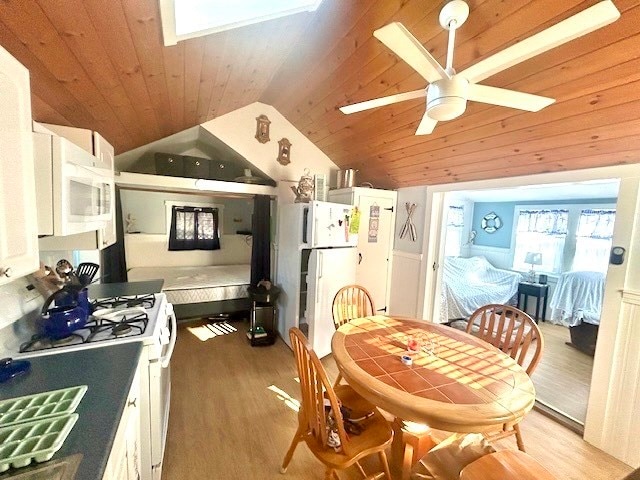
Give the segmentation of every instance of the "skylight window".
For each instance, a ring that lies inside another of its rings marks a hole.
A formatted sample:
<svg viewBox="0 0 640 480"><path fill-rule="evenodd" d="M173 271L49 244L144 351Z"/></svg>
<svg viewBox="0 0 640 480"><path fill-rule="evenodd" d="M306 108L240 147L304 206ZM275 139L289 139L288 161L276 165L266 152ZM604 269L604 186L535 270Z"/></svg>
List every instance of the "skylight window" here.
<svg viewBox="0 0 640 480"><path fill-rule="evenodd" d="M160 0L164 42L165 46L174 45L179 41L269 20L307 11L315 11L323 0Z"/></svg>

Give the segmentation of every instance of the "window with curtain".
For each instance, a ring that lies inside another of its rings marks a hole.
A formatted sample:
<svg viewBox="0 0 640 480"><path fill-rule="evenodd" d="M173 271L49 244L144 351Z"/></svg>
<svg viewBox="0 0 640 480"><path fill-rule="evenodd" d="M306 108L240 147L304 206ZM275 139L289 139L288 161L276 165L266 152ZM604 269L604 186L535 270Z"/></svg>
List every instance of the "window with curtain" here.
<svg viewBox="0 0 640 480"><path fill-rule="evenodd" d="M215 250L220 249L218 211L218 208L203 207L173 206L172 209L170 235L169 236L169 250Z"/></svg>
<svg viewBox="0 0 640 480"><path fill-rule="evenodd" d="M447 224L445 246L445 256L460 256L463 238L464 216L464 210L462 206L450 206L447 215Z"/></svg>
<svg viewBox="0 0 640 480"><path fill-rule="evenodd" d="M571 270L593 271L606 272L608 265L615 220L615 210L607 209L586 209L581 211L576 234L576 247Z"/></svg>
<svg viewBox="0 0 640 480"><path fill-rule="evenodd" d="M513 270L528 271L532 267L525 262L527 252L541 253L542 263L534 268L538 271L553 273L558 273L562 271L563 251L567 234L569 211L565 209L523 209L518 212L513 266Z"/></svg>

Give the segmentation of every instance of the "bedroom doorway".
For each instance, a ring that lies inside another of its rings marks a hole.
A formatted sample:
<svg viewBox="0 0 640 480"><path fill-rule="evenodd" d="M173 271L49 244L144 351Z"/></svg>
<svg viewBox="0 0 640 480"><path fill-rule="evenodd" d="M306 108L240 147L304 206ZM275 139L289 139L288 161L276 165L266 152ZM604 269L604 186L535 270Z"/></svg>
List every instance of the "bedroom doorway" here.
<svg viewBox="0 0 640 480"><path fill-rule="evenodd" d="M594 354L614 226L619 179L570 183L537 185L495 189L455 191L444 193L439 251L441 267L436 282L438 291L442 292L443 302L434 306L442 322L459 320L479 306L474 303L517 303L518 297L528 299L526 311L534 318L538 301L538 324L545 341L545 352L542 361L532 376L541 408L561 417L576 430L583 431L589 398ZM463 265L473 265L472 270L465 274ZM524 291L533 296L517 295ZM474 281L484 284L474 288ZM519 306L524 310L524 301ZM518 278L513 280L514 271Z"/></svg>

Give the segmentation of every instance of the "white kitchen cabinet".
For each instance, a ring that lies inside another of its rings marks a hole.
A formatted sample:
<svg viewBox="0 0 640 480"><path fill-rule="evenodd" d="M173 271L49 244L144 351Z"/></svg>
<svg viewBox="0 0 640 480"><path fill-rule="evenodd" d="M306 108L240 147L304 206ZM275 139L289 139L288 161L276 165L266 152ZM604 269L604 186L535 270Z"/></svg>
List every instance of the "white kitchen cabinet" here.
<svg viewBox="0 0 640 480"><path fill-rule="evenodd" d="M97 158L93 166L100 168L113 169L114 165L114 148L108 141L97 132L86 129L75 127L43 123L37 122L33 122L33 132L52 134L65 138Z"/></svg>
<svg viewBox="0 0 640 480"><path fill-rule="evenodd" d="M93 139L93 135L91 130L75 127L51 124L35 122L33 122L33 128L34 132L46 133L60 136L65 138L92 155L94 154Z"/></svg>
<svg viewBox="0 0 640 480"><path fill-rule="evenodd" d="M358 207L361 213L357 247L358 251L356 273L356 284L363 286L370 292L377 310L381 313L388 312L391 287L392 255L397 195L395 191L357 187L329 191L328 201L354 205Z"/></svg>
<svg viewBox="0 0 640 480"><path fill-rule="evenodd" d="M93 132L93 153L98 159L102 163L101 168L113 170L115 165L114 158L114 147L103 137L97 132Z"/></svg>
<svg viewBox="0 0 640 480"><path fill-rule="evenodd" d="M140 373L141 365L139 364L134 378L114 441L110 455L108 459L103 480L141 480L141 460L140 445L141 441L140 420Z"/></svg>
<svg viewBox="0 0 640 480"><path fill-rule="evenodd" d="M34 164L31 125L30 83L28 70L0 46L0 104L3 110L0 119L0 285L4 284L37 270L39 265L38 254Z"/></svg>
<svg viewBox="0 0 640 480"><path fill-rule="evenodd" d="M110 144L97 132L93 132L93 138L94 154L101 162L103 167L113 171L115 166L114 155L114 147ZM114 207L114 214L111 221L107 222L105 227L97 231L96 238L96 249L102 249L112 245L116 242L116 216ZM115 192L115 187L113 188L111 198L115 208L116 203Z"/></svg>

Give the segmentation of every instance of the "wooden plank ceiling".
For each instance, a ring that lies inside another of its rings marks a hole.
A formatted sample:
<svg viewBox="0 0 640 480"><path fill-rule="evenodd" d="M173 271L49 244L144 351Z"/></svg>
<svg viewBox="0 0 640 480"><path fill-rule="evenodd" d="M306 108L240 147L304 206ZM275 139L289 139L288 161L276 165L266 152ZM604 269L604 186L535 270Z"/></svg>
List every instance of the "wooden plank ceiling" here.
<svg viewBox="0 0 640 480"><path fill-rule="evenodd" d="M493 76L482 83L553 97L558 102L536 114L470 102L463 117L439 124L431 136L413 136L424 109L424 100L415 100L345 117L337 106L424 87L424 80L371 35L374 30L392 21L401 21L444 64L447 37L436 20L443 1L423 0L324 0L317 12L307 13L182 42L172 47L163 47L157 0L5 0L0 3L0 43L31 71L34 120L99 130L120 153L190 127L256 101L273 105L341 167L360 168L362 179L384 187L435 184L628 163L640 162L640 0L613 0L623 16L613 24ZM598 0L468 0L472 12L466 24L458 31L454 64L458 71L591 5ZM255 125L246 125L251 135Z"/></svg>

